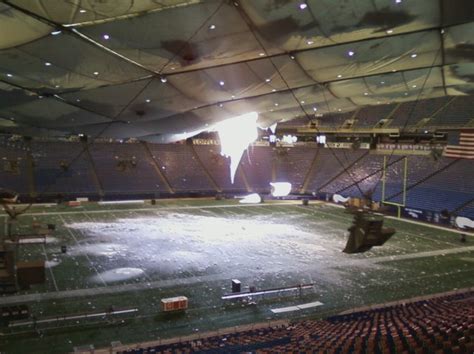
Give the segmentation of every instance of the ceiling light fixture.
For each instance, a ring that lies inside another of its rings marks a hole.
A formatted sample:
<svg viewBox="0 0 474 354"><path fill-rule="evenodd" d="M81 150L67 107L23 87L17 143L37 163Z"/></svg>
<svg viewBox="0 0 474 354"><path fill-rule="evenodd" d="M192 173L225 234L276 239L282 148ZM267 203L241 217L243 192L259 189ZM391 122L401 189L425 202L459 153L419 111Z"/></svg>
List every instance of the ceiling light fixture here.
<svg viewBox="0 0 474 354"><path fill-rule="evenodd" d="M51 35L56 36L54 35L59 35L61 32L61 30L59 30L51 32Z"/></svg>
<svg viewBox="0 0 474 354"><path fill-rule="evenodd" d="M302 11L303 10L307 8L307 4L305 3L301 3L300 5L299 3L299 7Z"/></svg>
<svg viewBox="0 0 474 354"><path fill-rule="evenodd" d="M209 30L213 30L216 29L216 25L212 24L209 26Z"/></svg>
<svg viewBox="0 0 474 354"><path fill-rule="evenodd" d="M350 51L349 50L348 55L352 57L353 55L354 57L355 53L354 51Z"/></svg>
<svg viewBox="0 0 474 354"><path fill-rule="evenodd" d="M160 80L162 83L166 83L167 82L167 78L165 76L161 76L160 79Z"/></svg>
<svg viewBox="0 0 474 354"><path fill-rule="evenodd" d="M415 53L413 54L411 54L411 58L416 58L417 56L417 54Z"/></svg>
<svg viewBox="0 0 474 354"><path fill-rule="evenodd" d="M111 37L107 34L105 34L102 36L104 40L109 40L110 38Z"/></svg>
<svg viewBox="0 0 474 354"><path fill-rule="evenodd" d="M149 99L144 100L147 102L145 103L150 103L152 101Z"/></svg>
<svg viewBox="0 0 474 354"><path fill-rule="evenodd" d="M84 9L80 9L79 12L81 13L85 13L88 12Z"/></svg>
<svg viewBox="0 0 474 354"><path fill-rule="evenodd" d="M225 84L225 82L221 80L220 82L219 80L219 84L220 86L224 86Z"/></svg>
<svg viewBox="0 0 474 354"><path fill-rule="evenodd" d="M49 62L45 62L45 66L50 66L53 65Z"/></svg>
<svg viewBox="0 0 474 354"><path fill-rule="evenodd" d="M96 76L100 75L99 74L99 72L96 71L92 73L95 75Z"/></svg>

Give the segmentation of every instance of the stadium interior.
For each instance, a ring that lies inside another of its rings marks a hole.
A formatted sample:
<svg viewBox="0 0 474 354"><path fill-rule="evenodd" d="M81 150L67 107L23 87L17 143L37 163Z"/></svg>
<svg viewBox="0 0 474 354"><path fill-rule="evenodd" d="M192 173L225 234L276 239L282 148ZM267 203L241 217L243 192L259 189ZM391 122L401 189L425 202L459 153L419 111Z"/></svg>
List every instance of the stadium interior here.
<svg viewBox="0 0 474 354"><path fill-rule="evenodd" d="M0 353L399 353L474 353L474 0L0 0Z"/></svg>

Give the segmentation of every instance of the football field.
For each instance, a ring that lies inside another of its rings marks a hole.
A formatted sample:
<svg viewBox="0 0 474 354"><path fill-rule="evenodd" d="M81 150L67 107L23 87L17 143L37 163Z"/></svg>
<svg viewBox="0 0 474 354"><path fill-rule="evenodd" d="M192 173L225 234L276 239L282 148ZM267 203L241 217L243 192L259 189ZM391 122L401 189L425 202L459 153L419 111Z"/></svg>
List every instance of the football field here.
<svg viewBox="0 0 474 354"><path fill-rule="evenodd" d="M164 200L154 205L144 204L68 207L62 206L34 207L20 217L16 229L21 234L31 233L31 225L34 221L56 225L56 229L42 244L20 245L18 256L20 260L46 259L46 283L16 294L0 297L0 306L27 303L37 323L20 323L13 327L1 327L0 347L8 353L40 352L63 353L79 346L94 344L96 348L109 346L112 341L127 343L146 341L214 330L221 328L285 318L320 318L352 308L474 286L474 237L469 235L466 243L460 243L458 233L387 218L384 225L396 228L397 232L386 244L363 254L349 255L341 252L347 240L347 228L351 225L353 216L340 208L316 202L304 207L298 202L273 201L255 205L243 205L234 200ZM243 292L254 286L256 290L314 284L311 289L241 301L221 300L224 294L231 292L231 279L240 279ZM184 313L169 315L160 311L160 299L181 295L189 297L189 309ZM318 306L280 313L271 310L318 302ZM83 314L93 314L130 309L129 313L83 318ZM6 234L5 218L1 218L0 234ZM67 253L61 252L61 246L66 246ZM69 317L54 320L58 316Z"/></svg>

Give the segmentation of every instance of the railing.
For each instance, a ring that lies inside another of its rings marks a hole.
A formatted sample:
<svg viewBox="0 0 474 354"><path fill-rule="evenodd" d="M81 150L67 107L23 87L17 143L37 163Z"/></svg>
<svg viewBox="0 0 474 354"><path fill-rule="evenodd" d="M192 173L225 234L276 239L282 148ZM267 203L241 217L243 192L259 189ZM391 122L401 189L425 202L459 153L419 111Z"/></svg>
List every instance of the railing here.
<svg viewBox="0 0 474 354"><path fill-rule="evenodd" d="M286 327L290 325L289 320L274 320L272 321L261 322L252 324L229 327L211 331L172 338L164 339L159 339L152 341L142 342L133 344L117 346L111 346L107 348L97 349L93 351L94 354L115 353L123 351L166 345L176 344L204 339L216 336L219 336L260 329L275 327Z"/></svg>

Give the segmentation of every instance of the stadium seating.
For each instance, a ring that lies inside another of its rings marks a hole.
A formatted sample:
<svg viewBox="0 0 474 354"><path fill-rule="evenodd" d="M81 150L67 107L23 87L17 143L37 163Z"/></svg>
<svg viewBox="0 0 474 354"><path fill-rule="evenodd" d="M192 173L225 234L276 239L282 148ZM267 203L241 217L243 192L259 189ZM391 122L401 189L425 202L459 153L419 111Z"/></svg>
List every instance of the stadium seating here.
<svg viewBox="0 0 474 354"><path fill-rule="evenodd" d="M474 292L468 291L460 293L393 305L374 309L329 317L325 320L307 320L294 323L288 326L277 326L202 338L198 340L179 342L173 344L126 350L121 353L188 353L192 352L211 353L224 352L229 353L252 352L260 353L293 352L344 353L472 353L474 349Z"/></svg>
<svg viewBox="0 0 474 354"><path fill-rule="evenodd" d="M342 165L346 168L350 167L358 160L369 152L362 150L354 151L346 149L321 149L318 157L315 163L315 168L308 187L308 192L313 191L335 192L340 189L346 187L345 179L348 175L343 172Z"/></svg>
<svg viewBox="0 0 474 354"><path fill-rule="evenodd" d="M9 190L13 193L27 194L30 192L29 188L26 158L26 151L3 147L0 147L0 187Z"/></svg>
<svg viewBox="0 0 474 354"><path fill-rule="evenodd" d="M60 142L32 142L31 147L32 154L35 166L34 173L37 193L54 195L59 194L76 196L98 194L98 187L93 175L93 171L87 157L86 151L80 143Z"/></svg>
<svg viewBox="0 0 474 354"><path fill-rule="evenodd" d="M106 196L122 194L132 195L134 193L142 194L149 193L167 192L168 191L164 183L157 173L151 159L146 153L144 146L141 144L119 144L97 143L91 145L90 150L99 179Z"/></svg>
<svg viewBox="0 0 474 354"><path fill-rule="evenodd" d="M464 203L473 198L472 191L474 187L472 179L466 178L466 174L472 167L472 162L465 160L460 160L456 161L452 159L442 158L436 161L430 158L417 156L410 156L408 159L407 190L406 203L408 207L439 212L444 209L453 210ZM403 160L398 163L391 166L387 171L386 182L387 180L385 199L393 202L402 203L402 197L403 185L402 181L403 169ZM379 185L376 190L375 199L381 200L381 186ZM474 216L474 214L468 210L462 210L458 215ZM432 174L437 171L438 173Z"/></svg>
<svg viewBox="0 0 474 354"><path fill-rule="evenodd" d="M349 113L333 114L329 114L324 116L320 118L318 118L319 124L320 127L331 128L337 128L341 127L346 120L351 118L354 116L354 112L347 112Z"/></svg>
<svg viewBox="0 0 474 354"><path fill-rule="evenodd" d="M274 158L275 164L275 182L290 182L292 185L292 193L299 193L303 185L306 176L310 168L317 151L316 149L311 149L303 147L295 147L291 148L279 148Z"/></svg>
<svg viewBox="0 0 474 354"><path fill-rule="evenodd" d="M177 191L212 191L214 189L199 162L193 153L190 146L179 144L167 144L163 145L153 144L149 144L153 157L170 183L173 189Z"/></svg>
<svg viewBox="0 0 474 354"><path fill-rule="evenodd" d="M435 161L431 158L424 156L408 156L407 173L407 187L409 187L420 182L421 179L425 178L434 172L444 168L444 167L453 160L443 158ZM389 166L387 170L386 175L386 180L385 199L392 202L402 203L403 180L404 170L404 156L397 156L390 161L399 161ZM380 183L375 190L375 198L381 200L382 186ZM413 191L409 191L408 195L412 196ZM415 198L411 198L410 202L415 201Z"/></svg>
<svg viewBox="0 0 474 354"><path fill-rule="evenodd" d="M435 115L433 119L428 122L428 125L433 126L447 127L448 126L464 126L470 121L474 119L474 108L472 104L472 96L460 96L453 99L453 101L437 114Z"/></svg>
<svg viewBox="0 0 474 354"><path fill-rule="evenodd" d="M452 210L467 201L473 198L474 180L468 177L466 173L473 170L472 161L466 160L460 160L450 167L417 186L409 191L407 204L418 208L422 208L434 211L439 211L445 209ZM446 160L441 163L447 163Z"/></svg>
<svg viewBox="0 0 474 354"><path fill-rule="evenodd" d="M386 118L393 110L396 106L392 104L390 105L385 104L385 105L370 106L360 109L356 115L358 120L354 127L357 128L372 128L382 119Z"/></svg>
<svg viewBox="0 0 474 354"><path fill-rule="evenodd" d="M4 165L0 172L4 188L11 189L27 196L33 187L39 194L73 196L105 194L105 197L124 196L130 197L143 195L150 196L169 192L166 181L177 194L196 193L244 193L251 191L266 193L270 191L269 181L289 182L293 185L292 193L299 194L305 184L305 193L328 194L337 193L346 196L360 197L362 193L373 191L373 200L382 200L382 174L384 155L374 154L368 150L337 149L317 148L312 145L288 147L252 146L243 154L233 185L230 180L229 159L221 156L219 146L213 145L155 144L129 143L93 143L84 151L84 144L67 142L32 142L31 149L34 163L33 172L35 186L28 182L32 177L27 166L27 150L0 147L0 155ZM431 156L408 155L407 192L406 206L436 212L446 209L455 210L471 199L474 188L474 180L470 177L472 173L472 161L441 157L435 161ZM393 202L402 203L404 156L392 155L387 160L385 199ZM474 217L473 206L460 209L458 215ZM60 166L71 161L71 156L76 157L66 169Z"/></svg>
<svg viewBox="0 0 474 354"><path fill-rule="evenodd" d="M434 114L441 108L449 102L450 98L448 97L443 97L421 101L415 101L403 103L396 109L392 116L392 120L389 125L389 127L399 128L403 128L406 126L413 126L419 123L422 119L431 117Z"/></svg>
<svg viewBox="0 0 474 354"><path fill-rule="evenodd" d="M330 193L335 193L339 191L344 190L344 195L356 196L360 197L360 193L350 190L345 190L345 188L354 183L354 181L362 177L360 171L372 164L374 161L379 163L376 167L380 167L380 158L375 156L368 157L368 150L359 150L355 151L347 149L335 150L323 149L318 158L316 170L314 174L314 179L310 184L310 188L316 191ZM350 176L345 172L341 164L349 171Z"/></svg>

